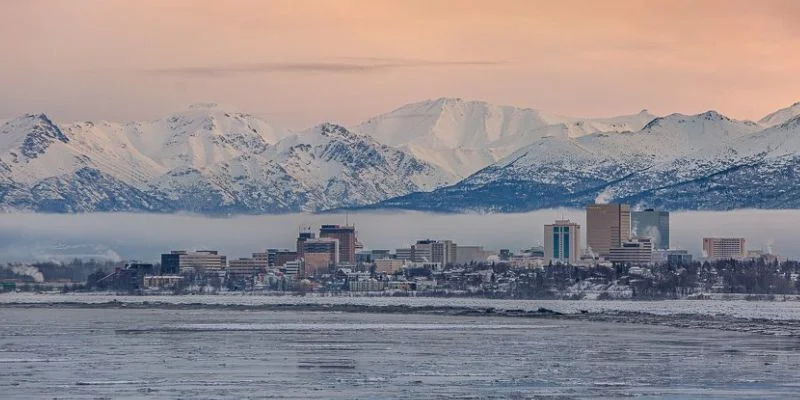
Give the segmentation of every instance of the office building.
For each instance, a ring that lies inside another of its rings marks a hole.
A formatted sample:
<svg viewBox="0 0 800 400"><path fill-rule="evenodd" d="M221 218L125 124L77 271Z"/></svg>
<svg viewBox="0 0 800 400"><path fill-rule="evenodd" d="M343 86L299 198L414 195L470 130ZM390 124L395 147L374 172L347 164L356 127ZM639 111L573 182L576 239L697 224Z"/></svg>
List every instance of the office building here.
<svg viewBox="0 0 800 400"><path fill-rule="evenodd" d="M304 263L299 260L290 261L285 263L281 268L282 272L288 277L293 278L300 278L304 276Z"/></svg>
<svg viewBox="0 0 800 400"><path fill-rule="evenodd" d="M337 239L339 244L339 254L337 264L338 262L347 263L355 263L355 253L357 241L355 227L353 226L327 225L321 225L319 237L322 238L326 238Z"/></svg>
<svg viewBox="0 0 800 400"><path fill-rule="evenodd" d="M660 250L666 250L670 248L670 237L669 212L663 211L657 211L653 209L647 209L643 211L635 211L631 212L631 235L638 237L651 237L653 240L654 248Z"/></svg>
<svg viewBox="0 0 800 400"><path fill-rule="evenodd" d="M361 250L356 253L356 263L373 263L379 259L391 258L391 254L390 250Z"/></svg>
<svg viewBox="0 0 800 400"><path fill-rule="evenodd" d="M580 240L580 225L568 220L558 220L553 224L544 225L544 240L545 262L556 264L577 264L581 253Z"/></svg>
<svg viewBox="0 0 800 400"><path fill-rule="evenodd" d="M227 265L227 258L223 255L219 255L217 251L205 250L200 250L193 252L180 250L161 255L161 274L177 274L192 270L200 272L216 272L224 270Z"/></svg>
<svg viewBox="0 0 800 400"><path fill-rule="evenodd" d="M402 268L406 261L403 260L387 258L383 258L381 259L377 259L374 261L375 267L375 271L378 273L385 273L390 274L395 272Z"/></svg>
<svg viewBox="0 0 800 400"><path fill-rule="evenodd" d="M413 247L410 247L406 248L399 248L395 250L395 258L399 260L408 261L413 261L414 259L414 249Z"/></svg>
<svg viewBox="0 0 800 400"><path fill-rule="evenodd" d="M315 239L315 233L308 231L301 231L298 236L296 243L296 251L298 259L303 257L303 243L307 240Z"/></svg>
<svg viewBox="0 0 800 400"><path fill-rule="evenodd" d="M259 260L252 258L241 258L234 260L229 260L227 269L228 275L234 278L240 278L251 277L265 272L267 267L266 260Z"/></svg>
<svg viewBox="0 0 800 400"><path fill-rule="evenodd" d="M456 251L457 245L450 240L439 240L431 244L431 257L430 261L438 263L444 266L456 263Z"/></svg>
<svg viewBox="0 0 800 400"><path fill-rule="evenodd" d="M330 238L320 238L318 239L309 239L303 242L303 260L306 272L310 274L318 274L327 272L332 267L340 263L340 245L338 239Z"/></svg>
<svg viewBox="0 0 800 400"><path fill-rule="evenodd" d="M421 240L417 241L415 245L412 246L412 261L417 262L425 262L432 261L433 253L433 246L435 241L429 239L425 240Z"/></svg>
<svg viewBox="0 0 800 400"><path fill-rule="evenodd" d="M264 264L268 267L280 267L289 261L293 261L298 259L297 252L286 249L268 249L266 252L252 253L252 258L257 261Z"/></svg>
<svg viewBox="0 0 800 400"><path fill-rule="evenodd" d="M714 237L710 238L703 238L703 252L705 257L710 260L729 259L743 259L747 256L746 246L746 242L744 238L725 238Z"/></svg>
<svg viewBox="0 0 800 400"><path fill-rule="evenodd" d="M651 238L647 237L638 237L627 241L622 242L619 247L611 247L607 260L613 263L618 264L643 265L651 265L653 262L653 243Z"/></svg>
<svg viewBox="0 0 800 400"><path fill-rule="evenodd" d="M686 250L669 249L665 250L658 249L654 250L653 259L654 263L661 264L666 264L676 266L690 264L693 260L692 255Z"/></svg>
<svg viewBox="0 0 800 400"><path fill-rule="evenodd" d="M629 205L619 204L592 204L587 207L586 213L587 221L587 246L596 254L602 257L607 258L610 254L610 248L620 248L622 243L630 239L631 227L631 214Z"/></svg>

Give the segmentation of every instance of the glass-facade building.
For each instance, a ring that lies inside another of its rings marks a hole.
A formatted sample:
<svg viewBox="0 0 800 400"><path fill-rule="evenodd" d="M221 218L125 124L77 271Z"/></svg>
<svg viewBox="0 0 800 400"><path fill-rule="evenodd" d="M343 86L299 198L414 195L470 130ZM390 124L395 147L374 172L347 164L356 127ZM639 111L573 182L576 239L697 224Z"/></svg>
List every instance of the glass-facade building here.
<svg viewBox="0 0 800 400"><path fill-rule="evenodd" d="M553 224L549 224L544 226L545 257L545 261L555 264L575 264L579 260L580 254L580 225L567 220L558 220Z"/></svg>

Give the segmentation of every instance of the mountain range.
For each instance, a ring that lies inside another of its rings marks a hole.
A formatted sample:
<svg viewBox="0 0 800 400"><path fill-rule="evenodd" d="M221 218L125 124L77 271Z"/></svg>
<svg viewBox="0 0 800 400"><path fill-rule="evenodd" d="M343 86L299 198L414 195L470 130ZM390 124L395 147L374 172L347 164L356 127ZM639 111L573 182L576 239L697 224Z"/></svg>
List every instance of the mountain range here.
<svg viewBox="0 0 800 400"><path fill-rule="evenodd" d="M197 104L153 121L120 123L107 121L56 123L43 114L26 114L0 124L0 208L4 211L71 212L192 212L208 214L255 214L374 208L427 210L442 212L520 212L559 206L581 207L589 202L624 201L639 207L657 207L671 210L755 208L800 208L800 102L770 114L756 122L732 119L713 111L695 115L673 114L659 117L644 110L635 114L604 118L565 117L537 110L447 98L412 103L348 128L327 122L301 132L291 132L233 108L211 104Z"/></svg>

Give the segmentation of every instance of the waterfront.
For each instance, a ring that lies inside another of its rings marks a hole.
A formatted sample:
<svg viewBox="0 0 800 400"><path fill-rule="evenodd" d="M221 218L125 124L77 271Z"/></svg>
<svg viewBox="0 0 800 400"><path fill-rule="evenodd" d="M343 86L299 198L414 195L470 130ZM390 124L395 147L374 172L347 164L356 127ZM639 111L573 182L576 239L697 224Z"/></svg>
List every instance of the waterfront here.
<svg viewBox="0 0 800 400"><path fill-rule="evenodd" d="M438 315L322 312L236 311L217 309L130 309L50 308L0 307L0 391L8 398L421 398L687 398L793 398L800 387L797 382L800 342L796 337L779 337L701 329L566 320Z"/></svg>

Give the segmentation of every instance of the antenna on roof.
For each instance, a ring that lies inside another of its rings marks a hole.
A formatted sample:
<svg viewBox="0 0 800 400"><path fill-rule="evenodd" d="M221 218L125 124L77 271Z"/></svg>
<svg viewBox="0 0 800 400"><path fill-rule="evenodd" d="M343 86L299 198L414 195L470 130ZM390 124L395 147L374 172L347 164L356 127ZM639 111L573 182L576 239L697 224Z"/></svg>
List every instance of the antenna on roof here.
<svg viewBox="0 0 800 400"><path fill-rule="evenodd" d="M345 218L346 216L345 226L349 226L349 212L346 211Z"/></svg>

